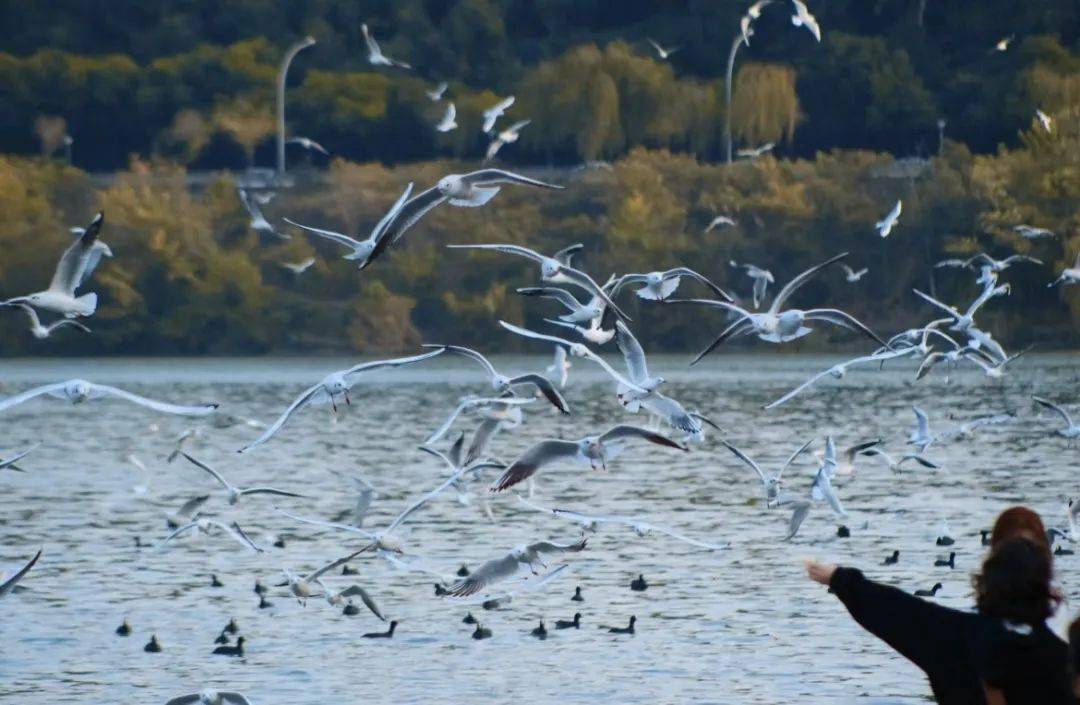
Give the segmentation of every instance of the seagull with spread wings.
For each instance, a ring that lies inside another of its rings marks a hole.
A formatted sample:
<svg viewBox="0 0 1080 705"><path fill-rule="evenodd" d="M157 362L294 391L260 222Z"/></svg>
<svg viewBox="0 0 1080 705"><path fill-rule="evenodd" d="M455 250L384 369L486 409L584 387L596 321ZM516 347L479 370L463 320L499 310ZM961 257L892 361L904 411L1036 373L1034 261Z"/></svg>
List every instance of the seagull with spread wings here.
<svg viewBox="0 0 1080 705"><path fill-rule="evenodd" d="M510 96L495 104L494 106L483 111L482 133L492 133L497 120L515 103L515 96Z"/></svg>
<svg viewBox="0 0 1080 705"><path fill-rule="evenodd" d="M1036 396L1032 396L1033 401L1042 407L1060 415L1066 427L1057 429L1057 433L1065 438L1072 439L1080 438L1080 427L1072 419L1068 412L1062 407L1046 399Z"/></svg>
<svg viewBox="0 0 1080 705"><path fill-rule="evenodd" d="M640 299L655 301L665 301L676 291L683 277L692 279L704 285L715 295L729 302L733 301L730 295L707 278L688 267L678 267L664 271L656 271L645 273L634 273L622 275L616 282L610 295L613 299L624 286L633 285L642 285L634 292Z"/></svg>
<svg viewBox="0 0 1080 705"><path fill-rule="evenodd" d="M775 506L780 497L780 493L783 473L814 441L812 438L791 454L775 475L766 475L754 459L727 441L722 441L723 445L739 459L753 469L759 477L766 502L766 506L770 507Z"/></svg>
<svg viewBox="0 0 1080 705"><path fill-rule="evenodd" d="M288 492L269 487L262 487L240 488L231 484L217 471L208 465L196 459L182 450L181 455L191 463L206 472L218 482L226 490L228 503L235 506L242 496L248 495L263 494L288 497L304 497L304 495Z"/></svg>
<svg viewBox="0 0 1080 705"><path fill-rule="evenodd" d="M0 413L37 397L47 396L66 400L76 405L92 400L107 398L118 398L163 413L183 416L196 417L208 416L217 410L218 405L213 403L188 406L180 406L143 397L112 386L96 384L78 378L66 381L40 386L10 397L0 400Z"/></svg>
<svg viewBox="0 0 1080 705"><path fill-rule="evenodd" d="M425 344L424 348L433 348L473 360L477 362L482 366L489 377L492 389L497 394L513 394L513 386L532 385L556 408L564 414L569 414L570 410L566 401L547 377L538 373L528 373L510 377L499 372L485 356L475 350L461 346Z"/></svg>
<svg viewBox="0 0 1080 705"><path fill-rule="evenodd" d="M361 28L368 54L368 60L371 65L376 66L394 66L409 70L412 67L407 63L389 58L382 51L378 43L371 34L366 23L362 23Z"/></svg>
<svg viewBox="0 0 1080 705"><path fill-rule="evenodd" d="M539 575L538 568L547 568L542 556L582 551L586 547L587 539L583 538L571 544L557 544L545 541L515 547L506 556L487 561L471 573L446 589L443 595L454 597L468 597L488 588L493 584L513 577L522 567L526 567L535 575Z"/></svg>

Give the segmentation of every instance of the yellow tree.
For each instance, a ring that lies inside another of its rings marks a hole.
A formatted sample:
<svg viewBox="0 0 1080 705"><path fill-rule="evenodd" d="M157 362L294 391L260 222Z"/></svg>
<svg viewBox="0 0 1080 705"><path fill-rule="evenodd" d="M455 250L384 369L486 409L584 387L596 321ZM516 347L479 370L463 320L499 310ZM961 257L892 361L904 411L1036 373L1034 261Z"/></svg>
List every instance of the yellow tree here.
<svg viewBox="0 0 1080 705"><path fill-rule="evenodd" d="M254 163L254 151L259 143L273 133L275 126L274 115L268 103L251 95L236 97L228 102L218 104L214 109L212 122L218 130L230 135L243 149L249 166Z"/></svg>
<svg viewBox="0 0 1080 705"><path fill-rule="evenodd" d="M800 117L800 111L796 88L795 72L790 66L758 63L746 63L741 68L736 79L732 108L732 124L734 134L746 144L759 144L765 142L779 142L782 138L790 140Z"/></svg>

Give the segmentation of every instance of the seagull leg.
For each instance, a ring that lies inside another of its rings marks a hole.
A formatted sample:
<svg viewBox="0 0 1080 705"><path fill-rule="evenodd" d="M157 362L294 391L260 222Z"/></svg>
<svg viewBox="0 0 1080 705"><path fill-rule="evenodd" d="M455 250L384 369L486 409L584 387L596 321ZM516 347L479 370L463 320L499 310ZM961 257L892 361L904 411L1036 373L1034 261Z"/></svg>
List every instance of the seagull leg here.
<svg viewBox="0 0 1080 705"><path fill-rule="evenodd" d="M350 398L349 391L347 388L344 392L344 397L346 401L347 405L351 406L351 402Z"/></svg>

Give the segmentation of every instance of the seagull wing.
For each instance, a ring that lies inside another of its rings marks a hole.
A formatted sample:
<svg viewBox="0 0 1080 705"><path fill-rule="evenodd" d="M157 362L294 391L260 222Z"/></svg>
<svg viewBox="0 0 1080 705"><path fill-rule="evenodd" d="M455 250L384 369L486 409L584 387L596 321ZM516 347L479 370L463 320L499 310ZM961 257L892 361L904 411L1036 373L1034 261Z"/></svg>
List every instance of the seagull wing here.
<svg viewBox="0 0 1080 705"><path fill-rule="evenodd" d="M279 513L298 522L360 534L368 539L374 538L374 534L358 527L351 525L325 521L298 516L285 511L275 506L274 509Z"/></svg>
<svg viewBox="0 0 1080 705"><path fill-rule="evenodd" d="M472 186L489 186L499 184L511 184L526 185L550 189L561 190L566 187L537 180L518 174L500 169L488 168L462 175L463 182Z"/></svg>
<svg viewBox="0 0 1080 705"><path fill-rule="evenodd" d="M240 495L247 495L264 494L287 497L295 497L293 498L305 497L305 495L300 494L269 487L253 487L239 490Z"/></svg>
<svg viewBox="0 0 1080 705"><path fill-rule="evenodd" d="M1036 396L1032 396L1032 400L1041 406L1054 412L1061 416L1067 427L1072 427L1073 425L1072 419L1066 410L1060 406L1043 398Z"/></svg>
<svg viewBox="0 0 1080 705"><path fill-rule="evenodd" d="M960 318L960 314L958 310L946 304L945 304L917 289L913 289L914 293L936 307L956 318Z"/></svg>
<svg viewBox="0 0 1080 705"><path fill-rule="evenodd" d="M818 381L823 378L830 375L838 366L833 366L822 371L812 376L802 383L779 398L763 407L764 410L768 410L784 404L808 388L812 386Z"/></svg>
<svg viewBox="0 0 1080 705"><path fill-rule="evenodd" d="M197 693L174 697L165 703L165 705L189 705L199 703L201 699L201 694ZM224 694L218 693L219 696L224 697Z"/></svg>
<svg viewBox="0 0 1080 705"><path fill-rule="evenodd" d="M39 396L46 395L56 396L66 388L67 382L59 382L34 388L13 396L0 400L0 412L2 412L24 402Z"/></svg>
<svg viewBox="0 0 1080 705"><path fill-rule="evenodd" d="M644 351L639 342L626 325L621 321L616 320L615 324L617 345L624 358L630 379L636 383L641 384L649 380L649 376L646 357Z"/></svg>
<svg viewBox="0 0 1080 705"><path fill-rule="evenodd" d="M667 527L646 523L645 526L649 529L668 536L677 540L697 547L709 550L725 550L730 548L730 544L712 544L692 538Z"/></svg>
<svg viewBox="0 0 1080 705"><path fill-rule="evenodd" d="M810 309L805 312L806 319L824 321L856 331L874 340L887 349L889 345L866 326L849 314L838 309Z"/></svg>
<svg viewBox="0 0 1080 705"><path fill-rule="evenodd" d="M816 439L812 438L806 442L789 457L785 462L778 473L775 479L779 480L785 471Z"/></svg>
<svg viewBox="0 0 1080 705"><path fill-rule="evenodd" d="M468 466L481 457L484 452L497 431L501 428L501 422L496 419L486 419L479 424L474 432L468 448L464 457L464 464Z"/></svg>
<svg viewBox="0 0 1080 705"><path fill-rule="evenodd" d="M471 468L463 468L458 470L445 480L436 488L414 502L410 505L395 518L384 532L390 532L405 521L409 516L436 497L468 471Z"/></svg>
<svg viewBox="0 0 1080 705"><path fill-rule="evenodd" d="M266 442L281 429L290 418L300 409L307 405L316 395L322 388L322 383L320 382L307 389L292 402L273 424L270 425L258 439L241 449L239 452L247 452L256 447Z"/></svg>
<svg viewBox="0 0 1080 705"><path fill-rule="evenodd" d="M575 458L579 450L577 442L558 440L545 440L537 443L525 451L506 469L504 473L491 487L491 491L502 491L530 477L547 465L560 461Z"/></svg>
<svg viewBox="0 0 1080 705"><path fill-rule="evenodd" d="M511 577L518 571L519 563L512 553L503 557L487 561L468 576L450 586L447 590L447 595L455 597L466 597L477 593L494 583Z"/></svg>
<svg viewBox="0 0 1080 705"><path fill-rule="evenodd" d="M539 263L543 263L545 257L537 252L528 248L516 245L496 244L470 244L458 245L453 244L445 246L450 249L470 249L491 250L509 254L513 254L525 257Z"/></svg>
<svg viewBox="0 0 1080 705"><path fill-rule="evenodd" d="M795 277L786 284L775 297L770 307L769 312L776 315L789 297L814 276L827 266L839 261L849 254L844 252L806 270Z"/></svg>
<svg viewBox="0 0 1080 705"><path fill-rule="evenodd" d="M435 357L442 353L441 345L440 349L418 355L363 363L354 366L343 372L343 374L347 379L355 375L370 371L387 367L394 368L415 363Z"/></svg>
<svg viewBox="0 0 1080 705"><path fill-rule="evenodd" d="M246 696L236 692L232 692L218 691L218 696L226 703L230 703L233 705L253 705Z"/></svg>
<svg viewBox="0 0 1080 705"><path fill-rule="evenodd" d="M367 550L367 546L341 558L339 558L325 565L308 575L304 576L304 580L309 582L317 580L320 576L350 561L360 554Z"/></svg>
<svg viewBox="0 0 1080 705"><path fill-rule="evenodd" d="M103 223L103 213L99 212L80 237L73 242L65 251L59 261L48 290L73 296L76 288L80 285L86 266Z"/></svg>
<svg viewBox="0 0 1080 705"><path fill-rule="evenodd" d="M685 451L689 450L686 446L663 435L644 428L630 425L616 425L600 436L601 443L609 443L622 440L640 439L655 444Z"/></svg>
<svg viewBox="0 0 1080 705"><path fill-rule="evenodd" d="M10 577L0 584L0 598L12 591L16 585L34 566L42 554L42 549L38 549L40 550L21 568Z"/></svg>
<svg viewBox="0 0 1080 705"><path fill-rule="evenodd" d="M350 597L359 596L364 605L380 620L385 622L386 618L374 600L364 588L358 585L352 585L341 591L340 595L344 597Z"/></svg>
<svg viewBox="0 0 1080 705"><path fill-rule="evenodd" d="M143 397L112 386L96 384L90 384L91 391L98 395L104 395L113 396L154 410L163 413L191 417L203 417L214 413L218 409L218 404L214 403L189 406L176 405L158 401Z"/></svg>
<svg viewBox="0 0 1080 705"><path fill-rule="evenodd" d="M228 525L211 520L211 523L223 529L229 536L242 545L257 553L264 553L263 549L259 547L250 539L237 522L234 521Z"/></svg>
<svg viewBox="0 0 1080 705"><path fill-rule="evenodd" d="M354 248L360 245L360 241L342 233L307 226L291 220L287 217L282 219L291 225L350 248Z"/></svg>
<svg viewBox="0 0 1080 705"><path fill-rule="evenodd" d="M621 318L628 321L631 320L614 302L604 289L597 284L588 274L580 270L570 267L564 266L560 266L558 272L559 277L588 291L601 300L615 313Z"/></svg>
<svg viewBox="0 0 1080 705"><path fill-rule="evenodd" d="M929 436L929 423L927 414L920 408L914 405L912 408L916 418L917 428L919 435L925 437Z"/></svg>
<svg viewBox="0 0 1080 705"><path fill-rule="evenodd" d="M789 540L795 536L809 512L812 505L810 501L800 500L790 503L793 508L793 512L789 521L788 532L784 540Z"/></svg>
<svg viewBox="0 0 1080 705"><path fill-rule="evenodd" d="M392 244L398 241L406 231L418 222L427 213L445 201L446 197L436 187L432 187L411 198L404 203L394 218L386 225L385 230L377 241L375 250L369 258L370 261Z"/></svg>
<svg viewBox="0 0 1080 705"><path fill-rule="evenodd" d="M663 279L665 280L677 277L688 277L695 280L709 288L714 294L729 302L735 301L729 294L706 277L687 267L679 267L667 271L663 273Z"/></svg>
<svg viewBox="0 0 1080 705"><path fill-rule="evenodd" d="M529 554L539 553L550 554L583 551L587 544L587 539L584 536L575 542L570 544L557 544L552 542L544 541L534 543L527 546L526 551Z"/></svg>
<svg viewBox="0 0 1080 705"><path fill-rule="evenodd" d="M571 266L572 257L579 253L584 249L584 245L581 243L576 243L560 250L555 253L552 257L562 265L567 266Z"/></svg>
<svg viewBox="0 0 1080 705"><path fill-rule="evenodd" d="M466 398L462 400L441 426L432 433L423 443L428 444L435 443L447 433L459 415L467 408L473 404L473 399ZM422 447L425 450L431 451Z"/></svg>
<svg viewBox="0 0 1080 705"><path fill-rule="evenodd" d="M487 358L482 354L475 350L461 346L443 345L434 345L428 344L423 347L437 347L439 352L448 352L463 357L471 359L481 364L489 376L493 379L500 375Z"/></svg>
<svg viewBox="0 0 1080 705"><path fill-rule="evenodd" d="M185 517L189 517L208 500L210 494L196 496L190 499L185 502L175 512L176 516Z"/></svg>
<svg viewBox="0 0 1080 705"><path fill-rule="evenodd" d="M37 443L29 448L17 454L11 458L4 460L0 460L0 470L9 467L13 469L18 469L14 467L16 463L34 451L41 443Z"/></svg>
<svg viewBox="0 0 1080 705"><path fill-rule="evenodd" d="M535 386L546 399L556 408L564 414L570 414L570 409L567 402L547 377L536 373L527 373L510 378L511 385L528 384Z"/></svg>
<svg viewBox="0 0 1080 705"><path fill-rule="evenodd" d="M556 300L572 312L576 312L582 308L582 304L569 292L564 289L556 287L527 287L517 289L516 293L526 296L531 296L548 298Z"/></svg>
<svg viewBox="0 0 1080 705"><path fill-rule="evenodd" d="M222 475L211 467L196 459L184 451L180 451L180 454L191 463L197 467L202 469L209 474L216 480L227 490L234 488Z"/></svg>
<svg viewBox="0 0 1080 705"><path fill-rule="evenodd" d="M755 461L739 449L725 440L721 440L721 443L739 459L756 471L763 485L767 483L767 479L764 473L760 468Z"/></svg>

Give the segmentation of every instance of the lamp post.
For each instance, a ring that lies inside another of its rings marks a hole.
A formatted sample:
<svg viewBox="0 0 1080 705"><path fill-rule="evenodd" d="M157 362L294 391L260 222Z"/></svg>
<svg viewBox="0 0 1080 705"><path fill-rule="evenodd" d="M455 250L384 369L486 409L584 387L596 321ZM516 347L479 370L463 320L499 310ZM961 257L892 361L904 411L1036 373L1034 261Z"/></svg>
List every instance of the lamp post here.
<svg viewBox="0 0 1080 705"><path fill-rule="evenodd" d="M941 118L937 120L937 125L939 133L939 143L938 156L940 157L943 152L944 131L946 124L945 119Z"/></svg>
<svg viewBox="0 0 1080 705"><path fill-rule="evenodd" d="M69 134L65 134L63 138L63 143L66 162L68 166L72 165L73 138Z"/></svg>
<svg viewBox="0 0 1080 705"><path fill-rule="evenodd" d="M725 89L726 104L725 119L726 162L731 165L733 159L732 144L732 133L731 114L733 70L736 57L739 48L744 42L744 35L741 33L736 36L731 48L727 68Z"/></svg>
<svg viewBox="0 0 1080 705"><path fill-rule="evenodd" d="M277 120L278 124L277 145L277 171L279 175L284 174L286 168L285 157L285 92L287 71L292 61L300 51L316 43L315 39L309 36L291 46L283 58L279 72L277 90Z"/></svg>

